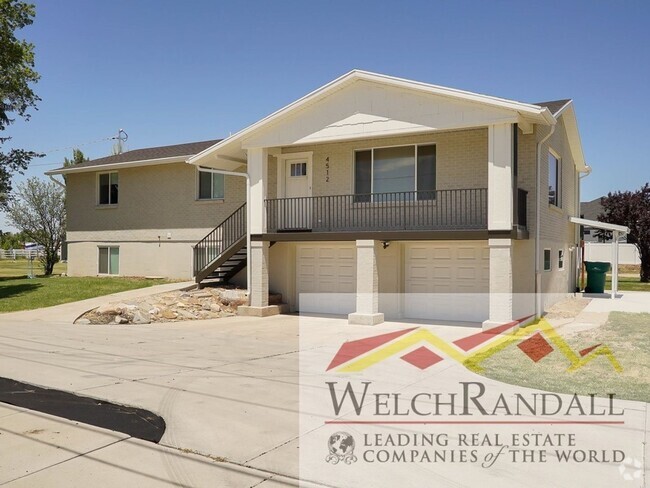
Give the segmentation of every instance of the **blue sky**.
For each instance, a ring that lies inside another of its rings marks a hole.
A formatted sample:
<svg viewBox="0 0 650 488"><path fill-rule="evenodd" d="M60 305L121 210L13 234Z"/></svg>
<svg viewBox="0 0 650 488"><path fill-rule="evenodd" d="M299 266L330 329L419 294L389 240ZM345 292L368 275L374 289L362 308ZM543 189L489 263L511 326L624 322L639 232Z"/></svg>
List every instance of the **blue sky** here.
<svg viewBox="0 0 650 488"><path fill-rule="evenodd" d="M42 175L45 170L56 167L72 150L50 151L58 148L79 147L92 158L110 154L112 142L83 144L114 135L120 127L129 132L128 149L225 137L351 69L358 68L528 102L565 98L574 98L587 161L595 170L583 183L583 199L591 199L612 190L637 188L650 179L650 98L647 91L650 86L650 1L557 1L532 2L508 1L231 1L114 0L110 2L79 0L36 1L36 23L22 32L36 47L36 66L42 78L35 88L42 100L28 123L18 122L8 130L12 145L49 153L34 163L26 175ZM0 229L9 230L5 221L0 217Z"/></svg>

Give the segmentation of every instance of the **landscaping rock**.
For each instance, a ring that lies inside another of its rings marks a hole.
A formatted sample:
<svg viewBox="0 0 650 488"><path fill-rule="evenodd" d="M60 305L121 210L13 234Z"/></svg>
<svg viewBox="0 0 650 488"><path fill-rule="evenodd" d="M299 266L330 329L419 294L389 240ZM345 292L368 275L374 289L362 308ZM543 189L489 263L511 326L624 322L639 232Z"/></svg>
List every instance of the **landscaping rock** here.
<svg viewBox="0 0 650 488"><path fill-rule="evenodd" d="M119 315L115 316L114 322L117 324L123 324L128 323L128 319Z"/></svg>
<svg viewBox="0 0 650 488"><path fill-rule="evenodd" d="M136 311L131 320L132 324L147 324L151 323L151 320L149 316L144 314L140 310Z"/></svg>
<svg viewBox="0 0 650 488"><path fill-rule="evenodd" d="M83 325L87 325L91 324L91 321L89 319L83 318L81 318L76 321L75 320L75 324Z"/></svg>

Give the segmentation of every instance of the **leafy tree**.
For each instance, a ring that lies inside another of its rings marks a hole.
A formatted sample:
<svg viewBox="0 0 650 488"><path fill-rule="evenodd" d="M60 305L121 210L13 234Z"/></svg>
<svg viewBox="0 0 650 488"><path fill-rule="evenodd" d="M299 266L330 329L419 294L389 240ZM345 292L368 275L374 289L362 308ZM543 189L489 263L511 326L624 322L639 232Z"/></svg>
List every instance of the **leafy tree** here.
<svg viewBox="0 0 650 488"><path fill-rule="evenodd" d="M650 183L646 183L640 190L610 193L601 200L604 211L598 218L599 220L629 227L628 242L635 244L639 252L641 262L640 271L640 282L650 282Z"/></svg>
<svg viewBox="0 0 650 488"><path fill-rule="evenodd" d="M7 232L3 232L0 241L0 248L5 250L14 249L21 249L27 240L27 239L22 232L15 233Z"/></svg>
<svg viewBox="0 0 650 488"><path fill-rule="evenodd" d="M74 165L82 163L89 160L80 149L73 149L72 155L72 159L64 158L63 166L66 167L74 166Z"/></svg>
<svg viewBox="0 0 650 488"><path fill-rule="evenodd" d="M35 107L40 98L34 93L30 85L38 81L39 75L34 69L34 45L25 41L17 38L14 32L32 24L35 13L34 5L16 0L0 0L0 147L11 139L1 134L15 121L15 115L29 121L30 116L27 112L30 108ZM14 148L6 152L0 150L0 204L4 201L11 190L11 175L17 172L21 173L33 158L42 156L32 151Z"/></svg>
<svg viewBox="0 0 650 488"><path fill-rule="evenodd" d="M34 177L18 185L15 199L12 199L7 208L7 218L12 225L22 231L29 240L41 245L44 249L44 254L41 259L45 275L52 274L54 266L59 259L58 253L64 240L66 219L65 208L65 190L54 182L47 182Z"/></svg>

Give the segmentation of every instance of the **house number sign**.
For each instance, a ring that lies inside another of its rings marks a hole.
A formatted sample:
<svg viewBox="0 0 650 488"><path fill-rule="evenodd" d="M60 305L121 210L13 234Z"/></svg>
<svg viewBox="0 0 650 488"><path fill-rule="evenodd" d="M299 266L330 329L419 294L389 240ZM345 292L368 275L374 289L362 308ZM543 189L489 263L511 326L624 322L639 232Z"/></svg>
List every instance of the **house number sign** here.
<svg viewBox="0 0 650 488"><path fill-rule="evenodd" d="M326 183L329 183L330 179L329 171L330 167L329 158L328 156L325 160L326 162L325 166L326 170Z"/></svg>

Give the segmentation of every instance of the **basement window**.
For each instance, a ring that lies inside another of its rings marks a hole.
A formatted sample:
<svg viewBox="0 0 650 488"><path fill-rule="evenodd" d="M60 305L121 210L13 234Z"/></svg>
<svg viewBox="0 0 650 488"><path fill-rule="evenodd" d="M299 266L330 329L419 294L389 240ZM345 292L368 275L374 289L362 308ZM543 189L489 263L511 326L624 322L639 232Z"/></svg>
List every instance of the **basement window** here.
<svg viewBox="0 0 650 488"><path fill-rule="evenodd" d="M99 258L98 267L98 274L115 275L119 274L119 247L108 247L98 247L98 254Z"/></svg>
<svg viewBox="0 0 650 488"><path fill-rule="evenodd" d="M551 263L551 249L544 249L543 253L544 261L544 271L551 271L552 264Z"/></svg>
<svg viewBox="0 0 650 488"><path fill-rule="evenodd" d="M212 172L205 170L199 169L198 176L198 199L203 200L224 200L224 175L222 174Z"/></svg>
<svg viewBox="0 0 650 488"><path fill-rule="evenodd" d="M118 187L119 181L117 172L112 172L108 173L100 173L98 176L98 205L116 205L118 202Z"/></svg>

